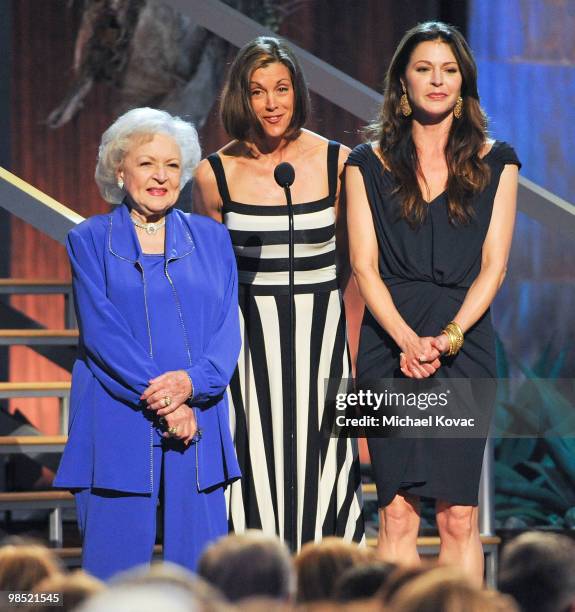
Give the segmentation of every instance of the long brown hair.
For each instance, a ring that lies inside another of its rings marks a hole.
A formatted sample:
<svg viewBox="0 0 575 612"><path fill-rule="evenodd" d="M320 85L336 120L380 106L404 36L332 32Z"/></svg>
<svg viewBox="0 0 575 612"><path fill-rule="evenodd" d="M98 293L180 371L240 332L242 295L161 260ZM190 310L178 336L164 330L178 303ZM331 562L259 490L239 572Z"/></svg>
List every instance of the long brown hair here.
<svg viewBox="0 0 575 612"><path fill-rule="evenodd" d="M446 191L449 216L452 223L467 223L473 214L471 203L472 197L484 189L490 178L489 166L481 159L480 154L487 138L487 118L480 105L477 87L477 69L472 53L465 39L456 28L441 22L432 21L419 24L406 33L397 47L386 75L384 89L384 100L376 121L367 128L368 135L377 140L383 158L397 185L395 189L402 201L401 215L413 226L419 226L426 217L428 205L423 198L418 180L421 175L417 153L413 140L411 118L404 117L400 109L400 99L403 92L401 83L414 48L422 42L439 40L449 45L457 61L462 77L461 96L463 100L463 112L461 118L453 120L445 150L448 172Z"/></svg>
<svg viewBox="0 0 575 612"><path fill-rule="evenodd" d="M301 67L294 53L283 40L271 37L261 36L248 43L239 51L230 68L224 87L220 105L220 117L224 128L230 137L241 141L263 135L261 126L252 109L250 97L250 78L254 71L275 62L283 63L290 72L294 94L294 109L292 118L285 135L286 139L295 139L299 134L309 115L310 109L309 93Z"/></svg>

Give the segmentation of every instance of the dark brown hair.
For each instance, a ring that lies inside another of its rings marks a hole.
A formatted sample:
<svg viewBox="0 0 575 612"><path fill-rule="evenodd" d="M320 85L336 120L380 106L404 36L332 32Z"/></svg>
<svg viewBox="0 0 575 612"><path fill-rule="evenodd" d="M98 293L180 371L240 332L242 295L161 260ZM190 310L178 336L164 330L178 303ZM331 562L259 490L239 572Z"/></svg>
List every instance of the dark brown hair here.
<svg viewBox="0 0 575 612"><path fill-rule="evenodd" d="M377 140L381 154L397 185L396 190L402 201L402 215L413 227L421 224L426 216L428 205L423 198L417 177L421 175L416 149L413 141L411 117L403 117L399 103L403 92L401 82L413 51L421 42L439 40L449 45L455 57L462 76L461 96L463 100L463 113L461 118L453 120L445 150L448 172L446 192L451 223L467 223L472 215L471 198L486 187L490 176L489 166L481 159L480 154L487 138L487 118L480 105L477 87L477 69L472 53L465 39L455 27L439 22L432 21L419 24L406 33L397 47L386 75L384 89L384 100L377 120L367 128L367 132Z"/></svg>
<svg viewBox="0 0 575 612"><path fill-rule="evenodd" d="M288 600L292 595L294 583L294 575L288 548L275 536L266 536L262 531L248 530L242 534L230 534L221 538L205 550L199 560L197 574L220 591L231 603L252 597L267 597L279 600Z"/></svg>
<svg viewBox="0 0 575 612"><path fill-rule="evenodd" d="M295 558L294 563L297 579L297 601L302 604L327 600L333 600L335 587L338 580L343 574L347 570L362 563L366 559L364 551L355 544L345 541L338 537L331 536L325 538L320 542L309 542L305 544Z"/></svg>
<svg viewBox="0 0 575 612"><path fill-rule="evenodd" d="M290 72L294 94L294 112L285 136L289 139L296 138L307 119L310 111L309 93L301 67L295 55L283 40L271 37L261 36L248 43L239 51L230 68L224 88L220 104L220 116L223 126L230 137L240 140L244 140L263 135L262 129L252 109L250 98L250 78L254 71L275 62L283 63Z"/></svg>

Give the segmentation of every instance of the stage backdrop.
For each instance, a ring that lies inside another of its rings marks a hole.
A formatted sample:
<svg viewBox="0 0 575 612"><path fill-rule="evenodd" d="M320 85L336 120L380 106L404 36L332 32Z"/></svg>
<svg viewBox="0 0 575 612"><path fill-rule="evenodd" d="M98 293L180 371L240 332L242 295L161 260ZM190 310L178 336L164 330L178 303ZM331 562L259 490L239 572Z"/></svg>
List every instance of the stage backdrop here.
<svg viewBox="0 0 575 612"><path fill-rule="evenodd" d="M489 116L492 136L512 143L523 163L522 175L575 204L575 168L573 162L575 129L575 3L569 0L507 0L503 2L474 0L470 3L468 33L478 64L481 101ZM506 282L493 305L496 327L502 342L499 363L501 375L507 375L507 367L514 377L571 378L575 375L573 308L575 303L574 242L562 234L560 227L548 228L519 213ZM500 440L496 447L497 516L499 525L520 528L537 523L563 528L575 527L575 446L572 439L549 435L534 439ZM549 380L549 389L536 399L552 419L560 401L553 394L553 381ZM517 391L509 403L525 416L531 408ZM500 405L500 417L505 420L507 408Z"/></svg>

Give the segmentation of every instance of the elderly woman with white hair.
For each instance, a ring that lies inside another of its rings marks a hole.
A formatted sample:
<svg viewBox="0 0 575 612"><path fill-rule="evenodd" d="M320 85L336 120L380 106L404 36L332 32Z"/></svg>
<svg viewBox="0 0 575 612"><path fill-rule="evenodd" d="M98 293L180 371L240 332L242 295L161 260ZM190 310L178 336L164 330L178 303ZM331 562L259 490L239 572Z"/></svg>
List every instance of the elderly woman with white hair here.
<svg viewBox="0 0 575 612"><path fill-rule="evenodd" d="M227 532L224 488L240 475L229 428L226 389L237 362L241 340L238 319L236 266L227 228L205 217L183 213L174 207L182 186L190 179L201 155L194 126L163 111L140 107L120 116L102 136L95 179L105 200L120 204L108 214L94 216L75 227L68 235L67 246L72 268L75 302L80 334L78 358L73 368L69 438L54 485L75 491L79 527L83 537L83 568L101 579L151 560L156 534L156 511L159 498L163 511L163 558L193 570L205 545Z"/></svg>

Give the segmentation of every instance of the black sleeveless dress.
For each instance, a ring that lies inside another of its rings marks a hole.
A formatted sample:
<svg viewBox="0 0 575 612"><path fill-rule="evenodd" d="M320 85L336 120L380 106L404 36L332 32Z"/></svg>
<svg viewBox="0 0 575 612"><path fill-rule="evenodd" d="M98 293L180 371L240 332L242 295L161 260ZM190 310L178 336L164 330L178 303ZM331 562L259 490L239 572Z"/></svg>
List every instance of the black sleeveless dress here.
<svg viewBox="0 0 575 612"><path fill-rule="evenodd" d="M262 205L239 203L231 200L221 159L216 153L207 157L216 178L223 205L223 220L229 230L238 265L240 316L243 344L237 368L229 387L231 427L243 478L230 487L229 499L230 528L237 533L254 527L299 546L308 541L318 541L329 534L360 542L364 539L358 450L355 440L330 438L323 432L330 431L335 412L334 403L325 400L324 381L329 378L348 378L350 365L346 339L345 317L336 275L335 246L335 199L337 188L339 143L329 142L326 155L329 195L318 201L294 205L295 265L296 383L295 432L289 413L289 377L288 215L286 205ZM290 441L293 432L295 445Z"/></svg>
<svg viewBox="0 0 575 612"><path fill-rule="evenodd" d="M391 294L395 305L406 322L419 336L436 336L456 314L470 286L480 271L482 246L489 226L493 204L502 171L506 164L520 165L514 150L504 142L496 141L485 158L491 170L489 185L474 199L473 206L475 214L468 225L453 225L449 222L445 192L437 196L430 204L425 222L415 230L398 215L400 200L392 193L394 181L369 144L361 144L354 149L347 160L347 165L359 167L364 180L378 242L380 274ZM415 495L434 498L461 505L477 505L485 438L380 438L373 436L368 441L380 508L387 505L401 488ZM453 358L443 358L435 377L483 379L496 377L494 333L489 309L466 334L462 350ZM357 362L358 387L376 379L404 377L399 368L399 348L366 308L362 324ZM489 411L492 406L482 406L482 410Z"/></svg>

